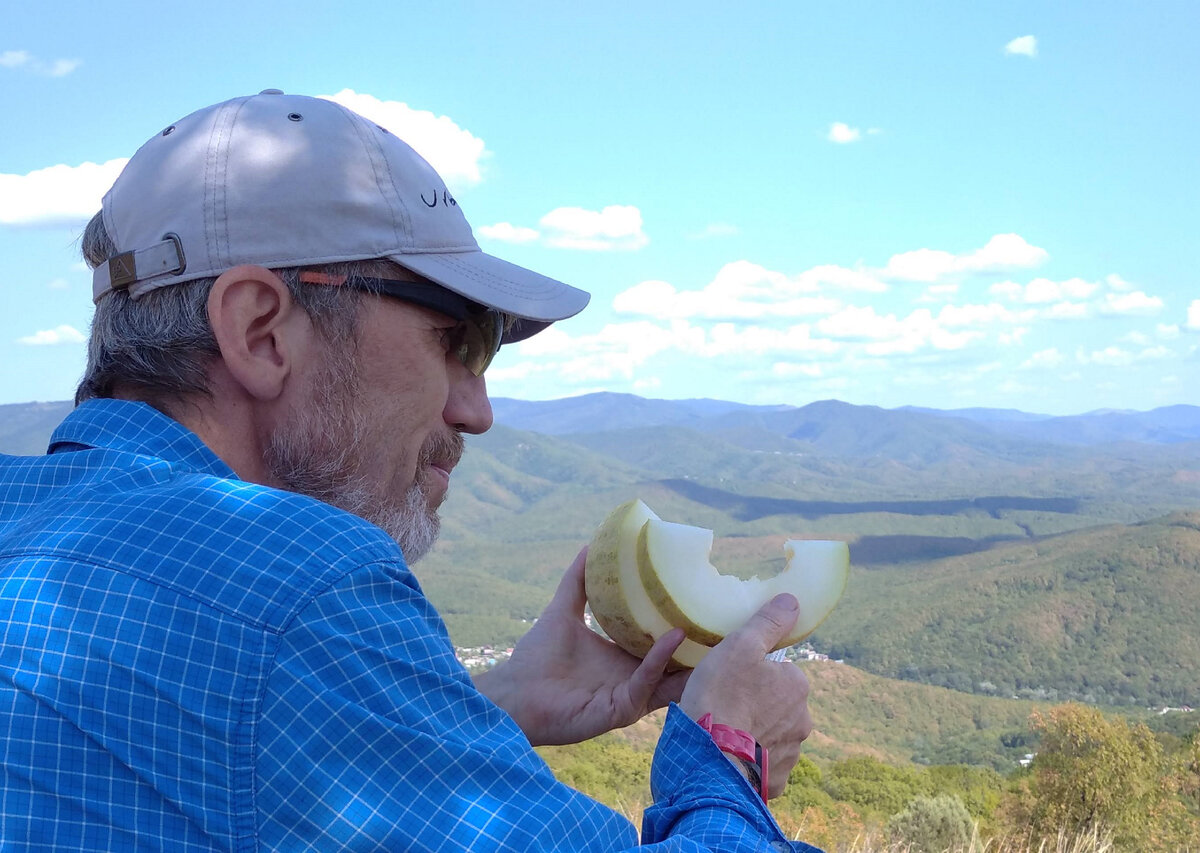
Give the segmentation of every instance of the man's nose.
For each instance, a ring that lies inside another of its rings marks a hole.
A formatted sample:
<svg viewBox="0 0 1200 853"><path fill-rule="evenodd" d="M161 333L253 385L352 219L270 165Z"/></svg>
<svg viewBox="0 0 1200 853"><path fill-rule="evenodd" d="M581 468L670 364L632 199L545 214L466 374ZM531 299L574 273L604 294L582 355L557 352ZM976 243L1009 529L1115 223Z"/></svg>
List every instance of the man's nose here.
<svg viewBox="0 0 1200 853"><path fill-rule="evenodd" d="M444 412L444 421L458 431L473 434L482 434L492 427L493 415L487 392L485 379L481 376L476 376L460 365L460 370L452 383Z"/></svg>

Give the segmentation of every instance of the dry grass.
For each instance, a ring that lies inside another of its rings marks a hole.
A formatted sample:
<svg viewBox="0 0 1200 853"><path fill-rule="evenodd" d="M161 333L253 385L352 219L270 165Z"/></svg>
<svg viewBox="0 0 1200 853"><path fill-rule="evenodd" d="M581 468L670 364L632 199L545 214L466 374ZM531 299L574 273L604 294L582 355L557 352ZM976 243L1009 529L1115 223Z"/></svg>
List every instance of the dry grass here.
<svg viewBox="0 0 1200 853"><path fill-rule="evenodd" d="M1061 829L1056 838L1035 840L1027 836L1020 836L980 839L977 825L972 838L967 845L937 851L916 849L906 844L890 843L875 833L862 833L847 841L826 842L825 850L829 853L1112 853L1115 849L1110 834L1097 828L1084 832L1073 834ZM815 841L805 836L803 825L794 835L794 840Z"/></svg>

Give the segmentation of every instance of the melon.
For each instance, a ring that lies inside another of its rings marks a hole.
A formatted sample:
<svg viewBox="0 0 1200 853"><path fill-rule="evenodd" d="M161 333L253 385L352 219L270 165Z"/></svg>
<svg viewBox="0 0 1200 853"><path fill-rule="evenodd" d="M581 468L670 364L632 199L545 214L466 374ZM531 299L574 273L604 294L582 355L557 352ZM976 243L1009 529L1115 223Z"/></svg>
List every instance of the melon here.
<svg viewBox="0 0 1200 853"><path fill-rule="evenodd" d="M780 593L792 593L800 603L800 616L795 628L774 647L787 648L811 634L833 610L845 590L849 571L848 546L842 541L792 539L784 542L785 567L773 577L744 579L718 571L711 563L713 530L665 521L637 498L614 509L596 531L589 546L585 571L585 583L589 606L600 627L619 647L642 658L657 639L674 627L683 628L686 637L672 658L676 666L693 667L725 636L746 622L761 606Z"/></svg>

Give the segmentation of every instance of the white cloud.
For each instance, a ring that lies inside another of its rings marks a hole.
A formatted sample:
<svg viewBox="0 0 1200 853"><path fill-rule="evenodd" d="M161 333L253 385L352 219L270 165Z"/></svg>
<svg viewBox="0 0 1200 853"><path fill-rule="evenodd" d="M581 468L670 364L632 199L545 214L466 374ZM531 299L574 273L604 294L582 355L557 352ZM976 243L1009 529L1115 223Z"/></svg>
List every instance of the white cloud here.
<svg viewBox="0 0 1200 853"><path fill-rule="evenodd" d="M489 367L487 373L489 385L493 385L503 381L516 381L528 379L540 373L547 373L553 370L554 365L532 361L520 361L513 365L502 364L494 364ZM507 358L507 352L501 358Z"/></svg>
<svg viewBox="0 0 1200 853"><path fill-rule="evenodd" d="M858 128L853 128L842 122L834 122L830 127L827 137L829 141L841 144L846 144L858 141L861 137L861 132Z"/></svg>
<svg viewBox="0 0 1200 853"><path fill-rule="evenodd" d="M1005 54L1010 55L1021 55L1033 58L1037 56L1037 38L1031 34L1013 39L1005 45L1004 50Z"/></svg>
<svg viewBox="0 0 1200 853"><path fill-rule="evenodd" d="M935 318L927 308L917 309L902 319L893 314L879 315L872 306L850 306L835 314L818 321L817 330L823 334L838 340L866 342L865 351L870 355L886 355L915 352L928 347L943 350L959 350L983 336L983 332L973 331L951 332L944 328L940 318Z"/></svg>
<svg viewBox="0 0 1200 853"><path fill-rule="evenodd" d="M1072 320L1081 319L1086 319L1090 314L1089 306L1085 303L1063 301L1050 306L1044 310L1044 315L1050 319Z"/></svg>
<svg viewBox="0 0 1200 853"><path fill-rule="evenodd" d="M77 59L58 59L51 62L45 73L53 77L60 77L68 75L82 65L82 61Z"/></svg>
<svg viewBox="0 0 1200 853"><path fill-rule="evenodd" d="M1127 366L1137 361L1158 360L1169 357L1174 354L1171 349L1161 346L1144 348L1138 352L1134 352L1114 346L1111 346L1088 353L1081 349L1077 351L1076 360L1082 364L1089 364L1110 367L1118 367Z"/></svg>
<svg viewBox="0 0 1200 853"><path fill-rule="evenodd" d="M61 325L53 329L39 331L31 335L22 337L17 340L19 344L36 346L85 343L86 337L74 327L67 325Z"/></svg>
<svg viewBox="0 0 1200 853"><path fill-rule="evenodd" d="M78 59L69 59L61 58L50 61L43 60L24 50L8 50L0 53L0 68L21 69L27 70L40 75L54 77L62 77L68 75L82 65L82 61Z"/></svg>
<svg viewBox="0 0 1200 853"><path fill-rule="evenodd" d="M1121 294L1111 293L1105 295L1099 306L1101 313L1109 315L1137 315L1158 313L1163 307L1162 298L1149 296L1142 291L1133 291Z"/></svg>
<svg viewBox="0 0 1200 853"><path fill-rule="evenodd" d="M1061 282L1039 277L1032 280L1024 286L1012 281L1006 281L991 285L988 289L990 293L1007 297L1011 301L1029 304L1043 304L1072 299L1087 299L1099 289L1099 285L1076 277Z"/></svg>
<svg viewBox="0 0 1200 853"><path fill-rule="evenodd" d="M573 345L571 336L559 326L553 325L534 336L517 343L517 349L522 355L537 356L552 356L570 352ZM505 352L510 349L506 347Z"/></svg>
<svg viewBox="0 0 1200 853"><path fill-rule="evenodd" d="M959 284L955 283L947 283L930 285L918 299L922 302L938 302L953 298L959 292Z"/></svg>
<svg viewBox="0 0 1200 853"><path fill-rule="evenodd" d="M644 281L614 297L613 307L618 313L667 318L749 319L773 317L797 317L831 313L841 306L841 302L831 297L815 295L818 286L803 275L794 279L751 262L742 260L729 263L722 267L711 282L700 290L679 290L668 282L657 280Z"/></svg>
<svg viewBox="0 0 1200 853"><path fill-rule="evenodd" d="M1193 331L1200 331L1200 299L1192 301L1189 305L1187 312L1186 328Z"/></svg>
<svg viewBox="0 0 1200 853"><path fill-rule="evenodd" d="M1021 345L1028 334L1030 330L1028 326L1017 326L999 334L998 339L1002 345L1007 346Z"/></svg>
<svg viewBox="0 0 1200 853"><path fill-rule="evenodd" d="M1159 339L1164 340L1172 340L1178 338L1180 334L1180 326L1176 324L1157 324L1155 332Z"/></svg>
<svg viewBox="0 0 1200 853"><path fill-rule="evenodd" d="M1048 256L1046 250L1032 245L1016 233L995 234L984 247L966 256L962 262L963 268L973 271L984 271L1017 267L1033 267L1045 261Z"/></svg>
<svg viewBox="0 0 1200 853"><path fill-rule="evenodd" d="M84 163L79 166L52 166L22 175L0 174L0 224L74 224L86 222L100 207L101 199L127 162L123 157L103 163ZM480 163L487 153L483 142L447 118L416 110L396 101L381 101L375 97L344 89L336 95L324 96L364 115L403 139L430 162L450 185L478 184L480 180ZM0 57L16 63L22 53L9 51ZM37 61L29 57L25 62Z"/></svg>
<svg viewBox="0 0 1200 853"><path fill-rule="evenodd" d="M128 160L114 159L101 164L88 162L77 166L56 165L24 174L0 174L0 225L55 225L84 223L99 210L103 195L113 183Z"/></svg>
<svg viewBox="0 0 1200 853"><path fill-rule="evenodd" d="M833 355L842 348L837 342L822 338L813 338L809 325L801 324L785 329L774 329L757 326L742 326L731 323L718 323L706 332L700 329L681 339L686 352L710 358L745 355L760 356L779 353L825 355Z"/></svg>
<svg viewBox="0 0 1200 853"><path fill-rule="evenodd" d="M606 380L618 377L632 379L637 369L651 357L665 350L685 348L687 335L694 333L686 324L673 324L669 329L645 320L631 323L606 325L599 333L570 339L571 351L563 354L569 356L559 363L557 371L559 375L571 382Z"/></svg>
<svg viewBox="0 0 1200 853"><path fill-rule="evenodd" d="M1009 309L997 303L988 304L948 305L942 307L937 316L938 322L948 327L979 326L995 323L1010 325L1029 318L1023 314L1016 314Z"/></svg>
<svg viewBox="0 0 1200 853"><path fill-rule="evenodd" d="M561 207L551 211L541 218L540 224L551 233L545 238L548 244L555 247L598 251L617 250L631 250L641 248L649 242L642 229L642 217L638 207L627 205L608 205L598 212L577 207Z"/></svg>
<svg viewBox="0 0 1200 853"><path fill-rule="evenodd" d="M1010 280L996 283L989 287L989 292L1013 302L1040 307L1045 317L1052 319L1076 319L1091 316L1095 313L1108 316L1129 316L1157 314L1164 306L1163 300L1139 290L1132 290L1132 285L1115 275L1110 275L1103 279L1109 290L1090 302L1103 289L1101 284L1076 277L1058 281L1045 278L1036 278L1023 285Z"/></svg>
<svg viewBox="0 0 1200 853"><path fill-rule="evenodd" d="M1057 367L1064 362L1065 356L1056 348L1048 348L1034 353L1020 365L1022 368L1031 369L1041 369Z"/></svg>
<svg viewBox="0 0 1200 853"><path fill-rule="evenodd" d="M945 251L924 248L894 255L882 272L883 277L926 282L933 282L944 276L959 273L973 273L1015 268L1033 267L1043 262L1049 255L1044 249L1031 245L1018 234L995 234L984 246L976 250L958 255Z"/></svg>
<svg viewBox="0 0 1200 853"><path fill-rule="evenodd" d="M412 108L402 102L381 100L371 95L346 89L335 94L319 96L343 105L385 128L406 142L431 164L451 187L473 186L482 180L481 163L489 154L482 139L478 138L446 116L438 116L431 112Z"/></svg>
<svg viewBox="0 0 1200 853"><path fill-rule="evenodd" d="M852 269L836 265L827 264L814 267L800 274L795 280L799 289L807 291L817 291L827 284L842 290L881 293L887 291L889 286L868 270Z"/></svg>
<svg viewBox="0 0 1200 853"><path fill-rule="evenodd" d="M1098 350L1088 353L1081 349L1076 352L1076 360L1082 364L1090 364L1106 366L1125 366L1133 362L1135 356L1129 351L1115 346L1111 346L1102 350Z"/></svg>
<svg viewBox="0 0 1200 853"><path fill-rule="evenodd" d="M47 288L51 290L56 290L61 291L70 289L70 283L65 279L60 277L53 279L47 283Z"/></svg>
<svg viewBox="0 0 1200 853"><path fill-rule="evenodd" d="M20 67L27 64L32 60L32 56L28 51L18 50L9 50L0 53L0 67L11 68Z"/></svg>
<svg viewBox="0 0 1200 853"><path fill-rule="evenodd" d="M540 233L535 229L522 226L518 226L505 222L487 225L478 228L479 233L484 237L502 242L513 243L527 243L535 241L540 237Z"/></svg>
<svg viewBox="0 0 1200 853"><path fill-rule="evenodd" d="M538 369L521 369L517 366L502 368L497 378L508 379L526 378L533 373L546 370L575 384L617 378L633 379L644 364L655 356L666 351L673 351L702 359L722 359L724 364L733 359L807 360L814 357L826 358L837 354L844 346L831 340L813 337L809 326L803 324L781 329L731 323L718 323L707 329L682 320L673 320L665 324L646 320L609 324L596 333L573 336L555 326L513 347L522 358L534 359Z"/></svg>
<svg viewBox="0 0 1200 853"><path fill-rule="evenodd" d="M990 287L994 300L971 298L988 284L938 277L1042 262L1049 254L1016 235L1000 234L978 248L958 255L929 249L892 256L889 272L938 279L915 290L887 285L883 268L820 265L793 276L744 259L725 264L704 287L687 289L657 278L640 282L613 297L613 309L631 322L614 322L595 334L571 337L555 327L507 351L539 366L500 374L504 378L552 376L578 387L598 387L611 380L625 381L627 388L639 379L671 381L661 369L677 365L681 356L726 372L745 385L805 381L810 388L848 374L883 371L901 356L911 370L887 373L887 384L900 385L913 375L975 377L984 360L997 375L986 387L994 391L1001 387L1000 367L1029 381L1038 371L1095 370L1147 363L1170 364L1172 326L1141 323L1135 333L1130 323L1114 332L1111 347L1098 342L1078 348L1051 337L1056 346L1030 345L1037 337L1054 321L1098 317L1103 313L1160 311L1163 302L1113 274L1092 281L1079 277L999 281ZM1188 315L1200 332L1200 299ZM944 353L956 353L952 365L944 363Z"/></svg>

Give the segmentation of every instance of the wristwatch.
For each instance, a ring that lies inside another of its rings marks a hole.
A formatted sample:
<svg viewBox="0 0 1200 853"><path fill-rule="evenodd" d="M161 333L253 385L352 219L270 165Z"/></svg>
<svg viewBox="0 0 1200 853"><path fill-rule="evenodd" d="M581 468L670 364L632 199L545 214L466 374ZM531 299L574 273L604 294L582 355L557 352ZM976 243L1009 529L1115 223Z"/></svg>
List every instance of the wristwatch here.
<svg viewBox="0 0 1200 853"><path fill-rule="evenodd" d="M712 713L707 713L697 721L698 725L709 733L714 743L721 751L738 760L746 770L751 783L757 790L765 803L768 798L768 750L747 732L724 725L712 723Z"/></svg>

